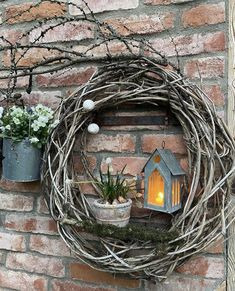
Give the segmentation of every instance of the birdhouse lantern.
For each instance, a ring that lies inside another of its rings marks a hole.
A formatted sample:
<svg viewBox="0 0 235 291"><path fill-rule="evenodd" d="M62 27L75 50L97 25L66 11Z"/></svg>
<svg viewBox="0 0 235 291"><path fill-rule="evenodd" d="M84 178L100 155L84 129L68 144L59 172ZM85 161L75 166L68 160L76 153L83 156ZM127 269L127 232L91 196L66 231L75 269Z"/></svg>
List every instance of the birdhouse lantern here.
<svg viewBox="0 0 235 291"><path fill-rule="evenodd" d="M158 211L169 213L173 213L181 208L181 191L182 179L185 173L181 168L178 162L175 157L170 150L164 149L157 149L152 155L147 162L144 168L145 177L144 180L145 185L144 198L144 207Z"/></svg>

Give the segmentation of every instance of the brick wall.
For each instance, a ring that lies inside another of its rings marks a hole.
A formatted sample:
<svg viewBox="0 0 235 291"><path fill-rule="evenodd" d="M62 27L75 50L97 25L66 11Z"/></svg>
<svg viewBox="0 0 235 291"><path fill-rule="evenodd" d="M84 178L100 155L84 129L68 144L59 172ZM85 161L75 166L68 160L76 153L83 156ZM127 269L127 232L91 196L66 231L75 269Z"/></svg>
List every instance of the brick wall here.
<svg viewBox="0 0 235 291"><path fill-rule="evenodd" d="M57 233L56 224L52 221L44 204L39 183L14 183L1 180L0 187L0 207L1 211L0 238L0 290L83 290L88 291L147 290L214 290L221 285L225 277L224 247L222 238L212 246L180 267L163 283L154 284L147 281L131 280L127 277L120 277L94 270L75 259L71 254ZM171 60L175 62L176 46L182 72L198 84L202 81L204 89L213 100L219 113L223 116L226 105L227 86L226 65L227 30L225 1L159 0L126 0L100 1L88 0L88 3L99 19L106 21L122 35L133 35L139 38L144 37L150 41L155 48L167 54ZM94 169L104 162L106 157L112 156L114 166L119 169L128 161L127 171L132 175L137 174L151 151L165 139L166 146L175 152L183 167L187 168L181 130L177 127L132 127L102 128L101 133L88 143L91 165ZM55 107L58 102L57 96L64 96L88 79L95 69L95 65L84 65L77 69L66 70L62 73L46 74L38 76L33 80L33 91L29 96L25 91L29 78L21 78L18 82L18 91L22 92L26 100L31 104L39 102ZM44 2L29 13L23 14L4 24L1 29L2 35L16 41L30 25L35 25L35 19L42 19L64 15L75 15L80 13L72 7ZM73 27L66 25L59 27L56 31L48 33L43 39L43 43L52 42L77 45L79 51L87 45L86 39L93 39L95 35L92 25L77 23ZM0 8L1 17L3 21L27 7L31 1L16 0L2 1ZM39 61L56 53L42 49L35 49L24 56L21 62L22 66ZM1 68L9 64L9 54L0 52ZM122 48L115 41L112 45L112 51L118 53ZM39 35L37 31L27 36L32 39ZM4 88L7 84L0 79L0 88ZM101 49L94 52L98 55L105 54ZM76 169L79 173L79 156Z"/></svg>

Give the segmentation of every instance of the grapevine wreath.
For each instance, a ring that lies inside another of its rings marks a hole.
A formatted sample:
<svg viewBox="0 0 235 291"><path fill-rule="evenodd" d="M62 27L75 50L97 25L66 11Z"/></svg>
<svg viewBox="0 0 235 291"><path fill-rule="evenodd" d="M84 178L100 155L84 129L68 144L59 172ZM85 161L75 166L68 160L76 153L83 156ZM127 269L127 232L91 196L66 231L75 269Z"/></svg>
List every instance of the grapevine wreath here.
<svg viewBox="0 0 235 291"><path fill-rule="evenodd" d="M235 144L223 121L216 113L213 103L199 87L190 83L158 52L154 48L151 39L144 40L143 36L131 37L136 33L125 27L126 33L122 35L115 31L115 27L99 20L84 0L82 5L67 1L69 7L78 11L74 15L68 14L39 21L36 26L33 22L28 22L24 32L20 37L13 41L4 34L0 37L2 54L9 55L9 66L5 68L0 78L7 80L7 90L1 90L7 100L11 102L20 77L28 81L27 94L32 92L35 77L44 76L55 73L58 78L67 70L77 70L77 64L99 64L96 73L73 93L63 99L57 111L59 123L52 132L46 146L42 168L42 187L51 215L57 223L60 235L71 250L80 260L97 269L115 273L127 273L136 277L158 279L164 278L172 272L175 267L194 254L199 252L224 233L231 222L227 223L234 211L229 206L230 184L234 171ZM189 183L182 210L173 216L170 227L167 232L154 229L148 229L140 223L135 225L131 224L121 230L111 226L103 227L96 224L91 205L86 195L81 191L73 164L74 151L79 139L81 160L87 177L91 181L93 173L89 169L86 148L87 128L97 115L102 114L103 110L117 108L117 106L137 104L141 106L146 103L157 109L161 106L169 108L181 125L187 150L189 167L188 178ZM81 42L80 36L74 40L67 39L57 42L51 41L51 35L58 34L57 29L66 25L71 29L81 31L84 26L89 36ZM41 0L26 6L25 11L19 11L21 16L44 4L45 0ZM83 104L85 100L92 100L96 104L91 111L84 110ZM18 12L13 18L6 19L0 24L3 28L10 23L16 23L19 16ZM36 62L28 62L28 57L35 54L35 49L41 52ZM170 37L179 67L178 44ZM49 0L49 2L65 5L59 1Z"/></svg>
<svg viewBox="0 0 235 291"><path fill-rule="evenodd" d="M103 270L114 273L128 273L136 277L158 279L163 278L171 273L175 267L194 254L202 250L226 231L226 221L231 213L228 209L229 204L230 182L234 169L235 144L223 121L216 113L213 103L199 87L188 82L171 66L156 59L144 57L126 58L100 65L97 71L88 82L81 86L68 97L64 99L58 109L59 124L52 132L45 151L42 173L42 181L43 189L52 217L57 221L59 233L72 252L76 254L80 260L97 269ZM95 115L100 114L102 110L109 109L125 104L146 104L147 102L157 109L159 105L168 106L182 127L187 148L189 168L188 178L190 186L181 212L174 216L168 233L161 233L156 230L156 236L150 236L145 233L141 233L141 226L129 226L117 235L118 230L113 227L100 227L96 225L95 219L87 197L80 191L79 181L75 181L75 174L73 164L73 152L75 141L79 136L81 143L80 153L85 172L91 179L93 174L89 171L86 149L87 126L93 121ZM95 101L95 108L89 111L83 109L83 102L88 99ZM164 251L159 250L164 246Z"/></svg>

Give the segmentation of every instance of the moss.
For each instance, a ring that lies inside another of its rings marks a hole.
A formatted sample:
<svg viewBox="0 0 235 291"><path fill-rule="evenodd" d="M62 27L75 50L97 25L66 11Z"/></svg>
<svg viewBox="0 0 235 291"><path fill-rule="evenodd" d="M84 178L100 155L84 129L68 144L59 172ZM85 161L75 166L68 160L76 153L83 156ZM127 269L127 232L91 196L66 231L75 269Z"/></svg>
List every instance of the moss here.
<svg viewBox="0 0 235 291"><path fill-rule="evenodd" d="M140 241L145 242L149 241L156 245L156 250L165 250L167 246L169 249L169 241L173 240L178 237L179 233L176 231L172 231L162 230L155 228L147 228L142 226L130 224L125 227L121 228L113 225L108 225L100 224L86 220L81 223L82 229L87 232L95 235L99 237L107 238L108 237L124 241L126 242L136 240Z"/></svg>

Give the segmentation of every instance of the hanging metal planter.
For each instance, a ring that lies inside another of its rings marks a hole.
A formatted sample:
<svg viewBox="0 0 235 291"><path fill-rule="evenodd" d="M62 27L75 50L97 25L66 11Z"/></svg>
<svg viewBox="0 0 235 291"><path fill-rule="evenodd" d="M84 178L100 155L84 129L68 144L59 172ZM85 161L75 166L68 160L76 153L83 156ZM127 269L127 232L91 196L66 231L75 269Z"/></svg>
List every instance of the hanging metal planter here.
<svg viewBox="0 0 235 291"><path fill-rule="evenodd" d="M11 139L3 138L3 164L2 162L3 169L3 178L13 181L22 182L28 182L33 181L40 180L40 169L42 158L42 150L37 148L33 146L28 139L26 139L20 142L15 142Z"/></svg>

